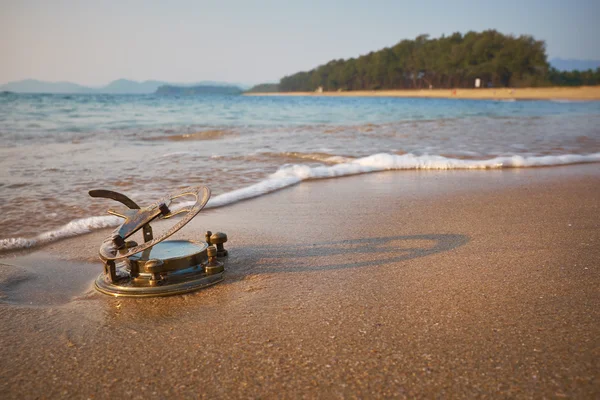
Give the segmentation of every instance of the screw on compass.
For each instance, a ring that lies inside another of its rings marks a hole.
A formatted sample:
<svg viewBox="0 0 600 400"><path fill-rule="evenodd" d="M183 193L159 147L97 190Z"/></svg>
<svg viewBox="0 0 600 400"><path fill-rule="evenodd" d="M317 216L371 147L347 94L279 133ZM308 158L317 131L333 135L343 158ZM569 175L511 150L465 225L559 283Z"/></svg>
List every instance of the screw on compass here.
<svg viewBox="0 0 600 400"><path fill-rule="evenodd" d="M217 260L217 249L212 245L207 248L208 260L208 264L205 269L207 275L212 275L220 273L224 271L223 263Z"/></svg>
<svg viewBox="0 0 600 400"><path fill-rule="evenodd" d="M224 257L228 255L228 251L224 248L224 243L227 242L227 235L224 233L220 232L216 232L210 236L210 242L208 242L212 245L216 245L217 255L217 257Z"/></svg>
<svg viewBox="0 0 600 400"><path fill-rule="evenodd" d="M149 282L151 286L156 286L160 284L163 279L160 274L163 270L164 262L159 259L152 259L147 261L144 265L144 267L147 271L151 273L151 278Z"/></svg>

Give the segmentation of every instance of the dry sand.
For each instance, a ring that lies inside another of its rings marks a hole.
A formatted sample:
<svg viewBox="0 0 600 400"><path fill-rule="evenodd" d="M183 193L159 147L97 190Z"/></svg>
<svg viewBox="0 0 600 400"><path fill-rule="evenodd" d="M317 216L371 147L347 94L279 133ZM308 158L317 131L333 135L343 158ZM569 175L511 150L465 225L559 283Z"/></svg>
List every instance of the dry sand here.
<svg viewBox="0 0 600 400"><path fill-rule="evenodd" d="M89 286L101 268L94 258L104 231L56 243L34 253L4 256L3 263L17 265L0 267L1 321L0 392L3 398L382 398L599 398L598 378L600 354L600 172L597 164L567 167L493 171L421 171L380 173L325 181L307 182L276 193L225 208L204 211L179 236L200 236L205 229L226 231L230 236L228 270L224 283L190 295L147 299L117 299L96 293Z"/></svg>
<svg viewBox="0 0 600 400"><path fill-rule="evenodd" d="M536 88L520 88L516 89L506 88L454 89L392 90L362 91L324 92L323 93L309 92L258 93L249 93L245 95L258 96L316 96L361 97L396 97L419 98L443 98L505 100L511 99L520 100L600 100L600 86L586 86L582 87L558 87Z"/></svg>

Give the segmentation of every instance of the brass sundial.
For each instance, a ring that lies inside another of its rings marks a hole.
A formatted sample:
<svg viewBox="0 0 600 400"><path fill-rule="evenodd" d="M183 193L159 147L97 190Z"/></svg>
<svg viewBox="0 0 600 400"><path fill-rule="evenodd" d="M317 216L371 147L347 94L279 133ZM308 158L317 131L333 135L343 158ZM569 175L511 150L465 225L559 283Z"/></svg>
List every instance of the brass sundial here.
<svg viewBox="0 0 600 400"><path fill-rule="evenodd" d="M219 232L213 234L209 230L205 236L205 241L187 240L165 240L180 229L199 213L209 200L211 192L208 187L200 186L187 188L166 196L151 205L142 208L129 198L121 193L107 190L92 190L88 193L93 197L113 199L123 204L128 208L108 209L109 213L123 218L124 222L111 233L103 242L99 251L100 258L104 264L104 272L95 280L95 286L100 292L111 295L137 297L163 296L188 292L219 282L223 279L224 265L218 258L226 257L228 253L223 246L227 239L227 235ZM184 214L173 226L154 239L150 222L160 219L168 219L180 214ZM177 208L174 212L169 208L174 200L191 196L196 199L190 207ZM127 239L141 229L144 242L140 244Z"/></svg>

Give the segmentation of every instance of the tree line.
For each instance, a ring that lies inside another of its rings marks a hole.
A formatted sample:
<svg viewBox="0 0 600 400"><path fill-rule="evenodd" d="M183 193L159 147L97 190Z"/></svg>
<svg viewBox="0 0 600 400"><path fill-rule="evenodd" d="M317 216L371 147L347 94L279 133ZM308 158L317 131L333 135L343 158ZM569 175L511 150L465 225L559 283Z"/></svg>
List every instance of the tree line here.
<svg viewBox="0 0 600 400"><path fill-rule="evenodd" d="M515 36L502 34L492 29L482 32L457 33L432 39L427 35L421 35L412 40L403 40L393 46L355 58L334 60L309 71L301 72L282 78L277 86L269 86L270 91L313 91L321 87L326 91L351 90L449 88L471 88L479 78L482 87L528 87L558 85L567 86L600 85L600 67L596 70L564 72L551 68L547 60L544 42L527 35Z"/></svg>

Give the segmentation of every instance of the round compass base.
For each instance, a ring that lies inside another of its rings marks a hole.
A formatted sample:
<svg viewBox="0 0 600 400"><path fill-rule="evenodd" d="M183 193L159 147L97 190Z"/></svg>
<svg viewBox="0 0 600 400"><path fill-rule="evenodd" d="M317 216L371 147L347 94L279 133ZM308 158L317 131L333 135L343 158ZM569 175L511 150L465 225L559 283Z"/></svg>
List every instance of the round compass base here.
<svg viewBox="0 0 600 400"><path fill-rule="evenodd" d="M193 291L218 283L223 280L223 272L210 275L202 275L195 278L179 282L170 283L166 282L155 286L137 286L133 279L124 279L120 280L115 283L110 282L110 279L104 274L99 275L95 282L95 288L102 293L119 297L145 297L166 296L186 293Z"/></svg>

